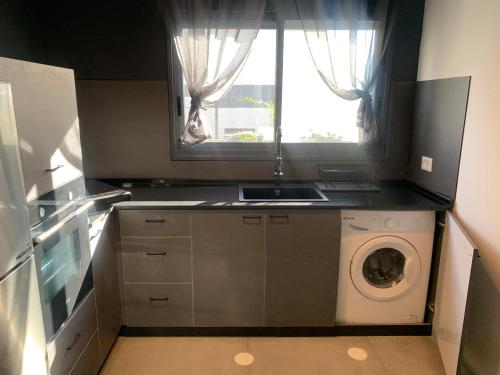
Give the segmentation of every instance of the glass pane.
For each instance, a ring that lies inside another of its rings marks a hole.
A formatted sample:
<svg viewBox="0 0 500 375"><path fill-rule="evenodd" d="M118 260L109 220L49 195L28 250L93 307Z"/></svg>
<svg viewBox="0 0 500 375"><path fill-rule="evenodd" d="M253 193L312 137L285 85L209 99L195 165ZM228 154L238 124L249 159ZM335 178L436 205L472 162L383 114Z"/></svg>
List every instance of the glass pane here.
<svg viewBox="0 0 500 375"><path fill-rule="evenodd" d="M44 253L41 259L41 276L45 299L45 303L49 304L57 295L63 291L66 285L80 270L80 264L81 256L79 242L79 236L78 231L76 231L62 238L50 248L44 249Z"/></svg>
<svg viewBox="0 0 500 375"><path fill-rule="evenodd" d="M207 109L205 114L209 121L212 138L207 142L273 142L274 138L275 81L276 57L276 31L269 29L261 29L253 44L252 49L244 66L227 94L213 107ZM184 112L186 118L189 111L191 99L185 82L184 83Z"/></svg>
<svg viewBox="0 0 500 375"><path fill-rule="evenodd" d="M404 277L404 268L406 259L404 255L396 249L388 248L382 248L370 254L364 262L362 271L365 279L368 283L378 288L389 288L394 286L400 282Z"/></svg>
<svg viewBox="0 0 500 375"><path fill-rule="evenodd" d="M283 142L292 143L359 143L359 130L356 125L357 113L360 100L348 101L337 96L329 89L318 73L312 60L303 30L286 28L284 36L283 97L282 124ZM337 81L341 87L350 89L349 56L349 30L336 30L327 32L330 38L332 32L339 41L334 52L337 57L336 72ZM368 51L358 47L357 66L357 75L363 77ZM358 30L358 46L364 45L369 47L369 43L360 43L372 39L373 30ZM324 58L329 61L328 51L326 48Z"/></svg>

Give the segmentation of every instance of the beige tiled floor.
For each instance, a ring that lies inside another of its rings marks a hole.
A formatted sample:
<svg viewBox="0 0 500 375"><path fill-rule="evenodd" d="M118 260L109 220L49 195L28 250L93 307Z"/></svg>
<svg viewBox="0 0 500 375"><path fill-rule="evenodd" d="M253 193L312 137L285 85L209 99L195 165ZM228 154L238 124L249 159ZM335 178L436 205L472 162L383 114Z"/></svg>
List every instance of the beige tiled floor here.
<svg viewBox="0 0 500 375"><path fill-rule="evenodd" d="M103 375L156 375L237 375L241 374L262 375L337 375L364 374L424 375L445 374L435 342L431 337L392 337L346 337L324 338L212 338L201 337L185 338L143 338L119 337L102 371ZM235 363L234 356L241 352L248 352L254 356L254 362L247 366L241 366Z"/></svg>

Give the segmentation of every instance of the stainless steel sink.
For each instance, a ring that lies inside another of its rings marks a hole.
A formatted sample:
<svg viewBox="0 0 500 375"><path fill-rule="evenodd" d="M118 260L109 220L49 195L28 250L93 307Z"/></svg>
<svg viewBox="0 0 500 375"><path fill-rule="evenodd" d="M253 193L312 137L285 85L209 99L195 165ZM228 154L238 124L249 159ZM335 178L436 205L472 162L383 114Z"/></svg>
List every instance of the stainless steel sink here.
<svg viewBox="0 0 500 375"><path fill-rule="evenodd" d="M277 185L271 184L241 184L239 187L239 201L248 202L278 202L282 201L289 202L315 202L328 201L328 199L321 191L311 184L281 184Z"/></svg>

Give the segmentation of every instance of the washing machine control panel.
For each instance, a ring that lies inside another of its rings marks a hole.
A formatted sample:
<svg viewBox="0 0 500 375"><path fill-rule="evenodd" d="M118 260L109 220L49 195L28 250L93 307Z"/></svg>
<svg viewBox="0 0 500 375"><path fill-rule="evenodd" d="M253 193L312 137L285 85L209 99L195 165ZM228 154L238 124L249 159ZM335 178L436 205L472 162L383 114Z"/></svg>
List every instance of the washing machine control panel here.
<svg viewBox="0 0 500 375"><path fill-rule="evenodd" d="M379 216L375 215L356 215L342 214L342 221L343 225L348 225L351 229L360 230L376 230L380 228L381 224Z"/></svg>
<svg viewBox="0 0 500 375"><path fill-rule="evenodd" d="M399 212L393 211L342 211L342 226L343 230L356 231L369 231L374 232L378 231L387 232L414 231L418 231L433 228L435 223L434 218L434 212L407 212L403 211Z"/></svg>
<svg viewBox="0 0 500 375"><path fill-rule="evenodd" d="M395 228L398 226L398 219L394 217L389 217L384 220L384 224L386 228L394 229Z"/></svg>

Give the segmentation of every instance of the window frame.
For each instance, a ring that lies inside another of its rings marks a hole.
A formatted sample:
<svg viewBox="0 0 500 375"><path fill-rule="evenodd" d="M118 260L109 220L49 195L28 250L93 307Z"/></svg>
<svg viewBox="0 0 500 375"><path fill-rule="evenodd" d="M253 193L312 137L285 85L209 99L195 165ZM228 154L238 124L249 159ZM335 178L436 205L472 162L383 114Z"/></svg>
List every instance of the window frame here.
<svg viewBox="0 0 500 375"><path fill-rule="evenodd" d="M273 160L276 152L276 130L281 128L283 73L283 63L285 23L294 19L281 19L274 13L266 13L262 29L276 29L275 101L275 134L273 142L210 142L192 146L184 145L179 142L179 131L185 123L184 115L182 71L176 55L173 39L167 35L167 59L169 67L167 75L168 83L170 135L171 159L175 161L203 160L252 161L266 161ZM374 104L379 126L379 136L377 141L363 144L357 143L281 143L282 155L285 160L302 161L380 161L385 159L385 152L390 89L390 69L392 57L390 44L382 62L381 78L376 83Z"/></svg>

